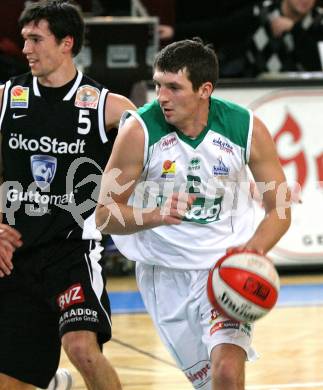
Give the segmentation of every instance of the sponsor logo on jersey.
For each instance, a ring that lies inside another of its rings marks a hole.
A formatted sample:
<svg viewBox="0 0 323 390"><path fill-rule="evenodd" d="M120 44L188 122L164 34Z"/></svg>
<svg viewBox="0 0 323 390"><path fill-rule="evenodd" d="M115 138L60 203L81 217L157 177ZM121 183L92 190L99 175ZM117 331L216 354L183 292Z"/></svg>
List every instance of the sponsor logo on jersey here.
<svg viewBox="0 0 323 390"><path fill-rule="evenodd" d="M251 336L251 325L248 323L240 323L240 330L244 333L249 337Z"/></svg>
<svg viewBox="0 0 323 390"><path fill-rule="evenodd" d="M160 147L162 151L165 150L169 149L176 145L178 142L177 137L174 135L168 135L168 136L161 139Z"/></svg>
<svg viewBox="0 0 323 390"><path fill-rule="evenodd" d="M59 295L57 299L57 303L61 310L62 311L71 306L77 304L82 303L85 301L84 294L82 287L79 283L71 286L65 291Z"/></svg>
<svg viewBox="0 0 323 390"><path fill-rule="evenodd" d="M9 147L14 150L16 149L34 152L52 153L61 154L74 154L85 153L84 149L86 142L83 140L78 139L74 142L70 143L64 141L60 141L59 142L57 138L53 138L46 136L41 137L40 139L26 138L21 134L16 134L12 133L9 139Z"/></svg>
<svg viewBox="0 0 323 390"><path fill-rule="evenodd" d="M210 324L214 323L217 318L221 315L216 309L212 309L211 311L209 323Z"/></svg>
<svg viewBox="0 0 323 390"><path fill-rule="evenodd" d="M211 327L210 331L210 335L212 335L219 330L224 329L239 329L240 325L240 323L236 321L230 320L225 320L227 321L222 321L217 323Z"/></svg>
<svg viewBox="0 0 323 390"><path fill-rule="evenodd" d="M191 159L190 164L188 168L189 171L193 171L201 169L200 168L200 159L196 157Z"/></svg>
<svg viewBox="0 0 323 390"><path fill-rule="evenodd" d="M228 176L230 171L230 168L225 165L222 159L222 157L220 157L217 159L218 161L217 165L214 165L212 171L213 175L216 176Z"/></svg>
<svg viewBox="0 0 323 390"><path fill-rule="evenodd" d="M212 141L215 146L217 146L222 150L230 154L233 154L233 146L228 142L224 140L220 137L216 138L214 138L213 141Z"/></svg>
<svg viewBox="0 0 323 390"><path fill-rule="evenodd" d="M98 104L100 93L99 89L89 85L84 85L80 87L79 87L76 94L75 102L75 106L81 108L89 108L96 109Z"/></svg>
<svg viewBox="0 0 323 390"><path fill-rule="evenodd" d="M210 381L211 380L211 376L209 375L211 371L211 365L209 361L205 360L204 360L197 363L193 366L185 370L184 369L185 374L188 379L193 385L194 388L200 388Z"/></svg>
<svg viewBox="0 0 323 390"><path fill-rule="evenodd" d="M39 188L44 189L50 185L54 178L56 171L57 165L57 161L56 157L45 155L31 155L31 168L33 177L36 183Z"/></svg>
<svg viewBox="0 0 323 390"><path fill-rule="evenodd" d="M18 86L14 86L11 90L10 99L10 108L28 108L29 98L29 87L24 87L17 85Z"/></svg>
<svg viewBox="0 0 323 390"><path fill-rule="evenodd" d="M188 221L197 223L202 224L206 224L214 222L220 220L220 214L222 206L223 197L210 198L206 198L202 196L198 196L194 201L190 209L185 214L183 221Z"/></svg>
<svg viewBox="0 0 323 390"><path fill-rule="evenodd" d="M166 160L163 162L162 169L162 173L161 177L166 179L170 179L175 177L176 169L176 161Z"/></svg>
<svg viewBox="0 0 323 390"><path fill-rule="evenodd" d="M98 312L89 308L71 308L71 309L65 312L60 316L59 323L59 329L61 330L64 326L69 324L72 323L82 322L93 323L97 323L99 322L98 317Z"/></svg>
<svg viewBox="0 0 323 390"><path fill-rule="evenodd" d="M29 206L29 209L26 208L26 214L30 213L35 214L35 213L40 214L40 213L45 214L48 210L48 205L54 205L58 206L67 205L73 205L75 202L74 193L72 192L64 194L59 195L55 194L43 194L36 191L31 190L27 191L21 191L15 188L12 188L7 191L7 200L13 203L17 206L18 203L23 202L27 202L26 206ZM39 206L37 208L35 204Z"/></svg>

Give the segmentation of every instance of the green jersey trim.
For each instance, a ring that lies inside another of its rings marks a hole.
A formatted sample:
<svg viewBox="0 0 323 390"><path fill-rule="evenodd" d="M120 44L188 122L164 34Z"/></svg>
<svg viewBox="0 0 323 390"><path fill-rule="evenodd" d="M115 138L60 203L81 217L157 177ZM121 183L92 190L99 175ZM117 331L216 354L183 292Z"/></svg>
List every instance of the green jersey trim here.
<svg viewBox="0 0 323 390"><path fill-rule="evenodd" d="M148 147L149 147L158 142L161 138L170 133L176 131L176 128L173 126L168 124L165 120L164 116L157 100L154 100L150 103L148 103L138 109L138 113L144 122L148 130L149 136L149 142Z"/></svg>
<svg viewBox="0 0 323 390"><path fill-rule="evenodd" d="M205 137L208 131L213 131L218 133L231 140L230 141L239 146L244 150L244 160L248 163L250 143L252 116L250 111L232 102L216 97L210 97L210 107L207 125L199 135L193 139L184 134L174 126L167 123L157 100L151 102L138 109L138 113L145 123L148 130L149 140L149 147L158 142L163 137L175 131L179 138L194 149L198 147Z"/></svg>

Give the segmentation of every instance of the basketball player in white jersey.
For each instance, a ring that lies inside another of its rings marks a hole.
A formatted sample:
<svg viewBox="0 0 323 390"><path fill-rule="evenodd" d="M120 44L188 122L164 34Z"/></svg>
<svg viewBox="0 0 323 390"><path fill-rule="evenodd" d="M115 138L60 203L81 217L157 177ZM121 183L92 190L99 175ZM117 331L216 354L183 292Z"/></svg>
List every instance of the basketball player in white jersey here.
<svg viewBox="0 0 323 390"><path fill-rule="evenodd" d="M100 197L96 212L97 226L105 233L114 234L113 239L120 251L130 259L137 262L137 282L145 304L163 341L178 365L195 389L243 390L245 386L245 361L255 359L255 353L251 346L252 324L237 322L223 316L211 307L206 295L206 283L209 269L228 250L253 250L263 254L270 250L287 230L290 224L289 193L273 141L265 125L248 110L231 102L212 97L218 75L218 63L215 53L198 39L175 42L167 46L158 54L154 64L153 78L156 88L157 99L134 112L126 113L102 180ZM247 167L251 170L255 181L267 185L263 195L265 217L255 229L252 199L249 195L249 177Z"/></svg>
<svg viewBox="0 0 323 390"><path fill-rule="evenodd" d="M107 390L121 390L121 384L116 372L102 351L103 344L111 338L111 325L110 310L101 261L100 233L95 229L94 212L96 201L88 203L95 185L93 177L99 178L110 152L113 139L111 130L117 127L123 110L136 108L126 97L111 93L104 86L89 78L76 68L73 57L79 53L83 42L84 22L77 6L68 0L44 0L28 4L20 18L24 47L23 51L30 66L30 72L10 79L0 90L1 174L3 202L0 229L0 390L32 390L36 387L45 388L51 383L50 388L70 389L66 371L57 371L62 344L71 361L82 376L88 389ZM78 165L71 176L70 171L77 161ZM80 207L86 201L90 207Z"/></svg>

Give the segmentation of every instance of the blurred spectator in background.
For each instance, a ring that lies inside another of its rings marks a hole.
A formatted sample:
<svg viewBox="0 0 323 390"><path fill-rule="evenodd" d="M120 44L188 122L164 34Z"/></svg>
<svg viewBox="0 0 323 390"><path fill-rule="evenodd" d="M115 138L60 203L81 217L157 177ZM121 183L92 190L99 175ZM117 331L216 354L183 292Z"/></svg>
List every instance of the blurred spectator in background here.
<svg viewBox="0 0 323 390"><path fill-rule="evenodd" d="M159 34L162 45L171 41L175 41L198 36L202 38L205 42L211 43L218 54L220 65L220 77L243 77L244 73L247 38L255 32L258 25L258 19L254 12L254 6L260 2L259 0L216 0L214 3L214 10L210 15L209 2L205 0L200 0L198 4L189 4L184 0L175 0L175 21L173 25L160 23Z"/></svg>
<svg viewBox="0 0 323 390"><path fill-rule="evenodd" d="M221 72L220 77L253 77L265 72L298 71L319 71L322 67L319 57L317 43L323 40L323 13L318 4L323 4L312 0L217 0L214 5L215 11L210 15L208 4L203 4L203 0L199 1L198 6L187 4L185 0L177 0L175 6L175 24L160 24L159 31L160 39L164 42L174 41L199 36L205 41L212 43L218 53Z"/></svg>
<svg viewBox="0 0 323 390"><path fill-rule="evenodd" d="M315 0L284 0L278 1L270 0L266 0L259 6L255 6L254 13L258 15L259 23L258 27L250 39L247 52L246 71L246 76L256 76L263 72L300 71L318 71L322 69L318 51L318 42L323 40L323 10L317 6Z"/></svg>
<svg viewBox="0 0 323 390"><path fill-rule="evenodd" d="M148 14L154 16L158 16L159 20L159 30L160 46L161 48L171 41L172 41L175 22L176 20L176 11L178 15L183 15L184 13L177 9L178 2L175 0L141 0L142 5L144 6ZM171 30L168 34L169 36L165 38L162 37L163 32L163 28ZM185 8L185 15L187 10L189 15L191 17L189 10L190 10L188 3Z"/></svg>
<svg viewBox="0 0 323 390"><path fill-rule="evenodd" d="M28 65L22 53L22 47L23 43L17 21L21 13L24 8L25 0L1 0L1 12L0 35L0 83L3 83L11 77L18 74L23 73L28 70Z"/></svg>
<svg viewBox="0 0 323 390"><path fill-rule="evenodd" d="M246 22L250 20L253 15L253 5L260 2L257 0L216 0L214 3L214 11L210 15L209 2L205 0L200 0L197 7L196 3L188 3L184 0L174 0L175 13L174 24L166 23L160 20L159 34L161 40L174 41L190 38L197 35L203 39L213 43L216 49L222 42L236 40L241 28L244 33L252 31L251 26L246 26ZM146 0L147 8L152 8L148 6L149 0ZM150 1L154 4L154 0Z"/></svg>

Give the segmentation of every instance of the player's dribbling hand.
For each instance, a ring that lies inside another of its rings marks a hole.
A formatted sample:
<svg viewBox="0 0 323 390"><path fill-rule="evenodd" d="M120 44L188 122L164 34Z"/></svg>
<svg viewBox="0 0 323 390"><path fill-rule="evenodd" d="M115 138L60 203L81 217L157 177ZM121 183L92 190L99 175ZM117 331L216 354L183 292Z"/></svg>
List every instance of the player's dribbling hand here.
<svg viewBox="0 0 323 390"><path fill-rule="evenodd" d="M239 246L227 248L226 253L228 255L230 255L235 253L248 252L252 252L257 253L261 255L264 255L264 251L260 249L256 249L248 246L247 244L244 244Z"/></svg>
<svg viewBox="0 0 323 390"><path fill-rule="evenodd" d="M166 225L175 224L180 224L186 213L191 207L196 197L187 193L175 193L166 200L165 204L161 207L161 211L160 211L162 219L162 224Z"/></svg>
<svg viewBox="0 0 323 390"><path fill-rule="evenodd" d="M14 250L19 247L22 245L21 236L19 232L13 228L5 224L0 224L0 277L3 277L7 275L10 275L13 268L12 258Z"/></svg>

